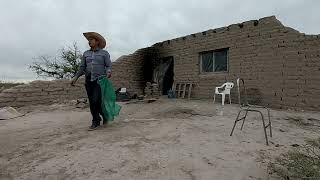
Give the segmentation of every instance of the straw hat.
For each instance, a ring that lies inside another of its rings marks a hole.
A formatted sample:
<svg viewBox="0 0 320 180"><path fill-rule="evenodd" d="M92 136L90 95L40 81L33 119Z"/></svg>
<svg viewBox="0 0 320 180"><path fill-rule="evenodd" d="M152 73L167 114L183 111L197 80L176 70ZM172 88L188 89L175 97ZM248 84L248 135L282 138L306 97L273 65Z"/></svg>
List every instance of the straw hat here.
<svg viewBox="0 0 320 180"><path fill-rule="evenodd" d="M93 32L87 32L83 33L83 34L88 41L89 41L90 38L93 38L99 41L99 48L100 48L102 49L106 47L106 41L103 36L102 37L99 33Z"/></svg>

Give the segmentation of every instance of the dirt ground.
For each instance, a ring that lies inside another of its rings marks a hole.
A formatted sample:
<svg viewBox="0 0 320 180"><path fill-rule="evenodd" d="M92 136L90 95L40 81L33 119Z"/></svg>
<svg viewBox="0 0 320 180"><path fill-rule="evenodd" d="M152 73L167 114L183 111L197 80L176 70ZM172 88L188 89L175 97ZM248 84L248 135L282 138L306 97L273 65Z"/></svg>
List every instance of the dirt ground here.
<svg viewBox="0 0 320 180"><path fill-rule="evenodd" d="M22 117L10 120L0 121L0 179L19 179L28 180L43 179L48 180L77 179L138 180L150 180L154 179L169 180L225 180L278 179L268 173L267 166L270 161L281 153L293 148L294 144L300 145L304 144L306 139L319 137L320 112L301 112L272 110L271 115L273 126L273 136L270 140L270 145L266 146L260 117L256 114L250 114L242 131L237 127L233 136L229 136L235 118L239 109L237 105L226 105L223 116L216 112L218 105L204 101L190 101L162 99L152 103L121 104L123 108L119 117L113 122L107 126L94 131L87 131L90 124L90 114L88 109L79 109L66 105L57 105L45 107L38 107ZM27 107L19 111L28 111Z"/></svg>

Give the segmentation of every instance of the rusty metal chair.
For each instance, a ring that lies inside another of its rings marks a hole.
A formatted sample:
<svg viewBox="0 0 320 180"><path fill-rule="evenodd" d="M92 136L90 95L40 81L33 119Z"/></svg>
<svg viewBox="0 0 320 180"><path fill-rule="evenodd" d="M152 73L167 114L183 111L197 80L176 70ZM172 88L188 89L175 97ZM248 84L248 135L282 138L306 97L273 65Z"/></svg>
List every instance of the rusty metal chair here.
<svg viewBox="0 0 320 180"><path fill-rule="evenodd" d="M248 103L245 85L244 80L240 78L237 79L238 94L238 98L240 109L240 110L234 123L230 136L232 136L233 133L236 125L237 123L238 122L242 120L241 130L242 130L247 116L248 112L256 112L260 114L262 119L263 128L267 145L269 144L268 142L268 138L266 129L269 128L270 133L270 137L272 137L272 132L270 116L270 109L266 107L262 106L255 105L251 105ZM263 111L257 110L259 109L263 109L267 110L268 116L268 124L266 125L264 116L262 112ZM242 82L243 90L243 95L241 95L240 90L240 81ZM241 112L245 112L245 115L239 119ZM240 101L243 100L243 102Z"/></svg>

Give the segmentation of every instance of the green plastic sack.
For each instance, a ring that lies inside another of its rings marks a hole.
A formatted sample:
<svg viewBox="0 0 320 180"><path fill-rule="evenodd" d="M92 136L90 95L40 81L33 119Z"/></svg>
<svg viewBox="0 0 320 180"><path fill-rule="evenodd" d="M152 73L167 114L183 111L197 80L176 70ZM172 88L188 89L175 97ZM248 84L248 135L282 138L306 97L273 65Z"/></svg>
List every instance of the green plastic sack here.
<svg viewBox="0 0 320 180"><path fill-rule="evenodd" d="M117 104L116 103L116 95L113 87L110 81L105 76L98 78L98 84L100 85L101 91L101 95L102 101L101 105L103 117L103 120L104 122L109 121L113 121L115 116L119 115L121 108L122 107Z"/></svg>

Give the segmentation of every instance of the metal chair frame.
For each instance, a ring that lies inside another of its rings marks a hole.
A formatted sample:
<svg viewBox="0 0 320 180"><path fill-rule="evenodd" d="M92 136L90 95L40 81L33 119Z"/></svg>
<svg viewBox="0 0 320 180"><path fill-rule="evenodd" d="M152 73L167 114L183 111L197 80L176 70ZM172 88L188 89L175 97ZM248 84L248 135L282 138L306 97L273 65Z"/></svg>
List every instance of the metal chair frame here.
<svg viewBox="0 0 320 180"><path fill-rule="evenodd" d="M269 145L268 140L267 132L267 128L269 128L270 133L270 137L272 137L272 129L270 115L270 110L268 107L255 105L250 105L247 100L247 97L245 84L243 79L239 78L237 80L238 94L238 98L240 109L240 110L234 123L230 136L232 136L236 125L237 123L238 122L242 120L242 124L240 130L242 130L247 116L248 112L256 112L260 114L262 119L263 128L266 141L266 145ZM268 116L268 124L266 125L264 116L262 112L263 111L257 110L259 109L263 109L267 110ZM244 96L243 98L244 102L242 105L241 101L240 86L240 82L241 80L244 91ZM245 112L245 115L239 119L241 112Z"/></svg>

